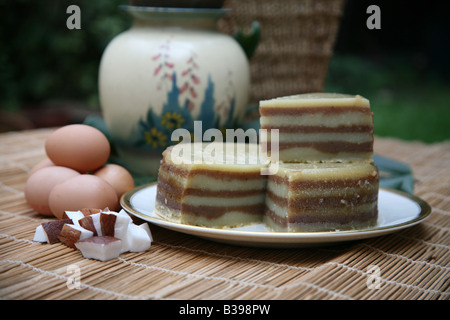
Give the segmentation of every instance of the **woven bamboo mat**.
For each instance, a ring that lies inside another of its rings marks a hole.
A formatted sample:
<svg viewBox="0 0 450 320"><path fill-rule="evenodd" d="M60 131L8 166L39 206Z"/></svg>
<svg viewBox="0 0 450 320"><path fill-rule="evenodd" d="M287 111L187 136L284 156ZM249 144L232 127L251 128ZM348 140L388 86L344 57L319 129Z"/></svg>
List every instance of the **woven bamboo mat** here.
<svg viewBox="0 0 450 320"><path fill-rule="evenodd" d="M450 268L450 142L428 145L420 143L377 138L374 146L378 153L410 164L417 180L415 194L427 201L433 208L431 216L419 225L381 237L322 247L287 249L269 249L241 247L215 243L150 225L155 242L148 252L122 254L119 259L103 262L85 259L79 253L60 244L39 244L32 241L35 228L46 219L30 209L24 198L24 186L29 169L45 156L43 144L51 129L4 133L0 137L0 299L196 299L251 299L337 299L341 300L362 299L436 299L449 300ZM376 278L370 266L376 266L379 272Z"/></svg>

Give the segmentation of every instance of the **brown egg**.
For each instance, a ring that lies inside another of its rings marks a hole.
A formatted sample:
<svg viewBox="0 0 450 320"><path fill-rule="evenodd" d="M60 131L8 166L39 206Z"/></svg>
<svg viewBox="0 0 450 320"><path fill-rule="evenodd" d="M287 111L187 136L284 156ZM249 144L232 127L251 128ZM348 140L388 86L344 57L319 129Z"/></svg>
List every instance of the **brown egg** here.
<svg viewBox="0 0 450 320"><path fill-rule="evenodd" d="M54 187L49 196L49 205L52 212L57 218L61 219L65 211L75 211L84 208L98 208L103 209L107 207L111 210L119 210L119 202L115 191L111 185L104 180L96 176L89 174L80 174L80 175L73 177Z"/></svg>
<svg viewBox="0 0 450 320"><path fill-rule="evenodd" d="M55 186L73 177L81 175L76 171L69 168L58 166L52 166L39 169L29 176L26 182L25 189L25 196L26 200L35 211L45 215L52 215L49 205L49 197L50 193Z"/></svg>
<svg viewBox="0 0 450 320"><path fill-rule="evenodd" d="M50 159L46 158L47 159L44 159L32 167L30 171L28 172L28 176L31 176L33 173L42 168L53 166L55 166L55 165Z"/></svg>
<svg viewBox="0 0 450 320"><path fill-rule="evenodd" d="M110 155L110 146L109 142L102 132L95 128L87 125L79 124L75 124L62 127L53 132L46 141L45 148L47 155L52 162L56 165L68 167L78 171L81 173L85 173L96 170L106 163Z"/></svg>
<svg viewBox="0 0 450 320"><path fill-rule="evenodd" d="M129 171L123 167L116 164L107 164L93 173L94 175L99 177L103 179L109 183L115 190L119 200L122 195L128 191L132 190L135 187L133 178Z"/></svg>

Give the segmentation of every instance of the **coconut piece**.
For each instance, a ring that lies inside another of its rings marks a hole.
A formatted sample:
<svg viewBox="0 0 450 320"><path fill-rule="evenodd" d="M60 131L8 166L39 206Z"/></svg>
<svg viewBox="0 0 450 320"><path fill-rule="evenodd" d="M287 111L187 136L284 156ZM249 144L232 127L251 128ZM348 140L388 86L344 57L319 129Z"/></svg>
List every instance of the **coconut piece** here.
<svg viewBox="0 0 450 320"><path fill-rule="evenodd" d="M83 227L83 228L93 232L93 236L98 236L98 233L94 223L94 221L91 215L89 215L84 217L78 221L80 226Z"/></svg>
<svg viewBox="0 0 450 320"><path fill-rule="evenodd" d="M79 225L71 224L65 224L60 233L58 237L59 240L63 243L69 247L74 248L76 248L75 245L76 242L92 237L93 237L93 232L84 228Z"/></svg>
<svg viewBox="0 0 450 320"><path fill-rule="evenodd" d="M82 212L84 216L88 216L94 214L99 213L103 210L95 208L82 208L80 211Z"/></svg>
<svg viewBox="0 0 450 320"><path fill-rule="evenodd" d="M130 223L127 229L126 247L128 251L133 252L139 252L144 251L149 249L151 245L151 239L146 229L143 227Z"/></svg>
<svg viewBox="0 0 450 320"><path fill-rule="evenodd" d="M98 213L93 214L90 216L94 225L95 229L97 233L97 236L102 236L101 224L100 220L101 214L100 212Z"/></svg>
<svg viewBox="0 0 450 320"><path fill-rule="evenodd" d="M123 210L118 211L120 212L115 213L116 215L120 217L126 221L128 221L128 223L132 223L132 219L125 210L121 209Z"/></svg>
<svg viewBox="0 0 450 320"><path fill-rule="evenodd" d="M127 242L126 240L127 236L128 225L132 223L131 217L123 210L119 212L109 211L102 211L100 214L101 231L103 236L112 236L122 240L122 252L128 251Z"/></svg>
<svg viewBox="0 0 450 320"><path fill-rule="evenodd" d="M37 227L36 226L35 233L33 239L33 241L40 242L46 242L48 243L49 241L48 237L46 233L43 228L42 224Z"/></svg>
<svg viewBox="0 0 450 320"><path fill-rule="evenodd" d="M137 226L139 226L139 227L144 229L148 235L150 239L151 243L153 240L150 228L148 224L149 223L143 223Z"/></svg>
<svg viewBox="0 0 450 320"><path fill-rule="evenodd" d="M117 217L116 215L109 213L101 212L100 215L100 220L101 232L102 236L109 236L114 237L114 230Z"/></svg>
<svg viewBox="0 0 450 320"><path fill-rule="evenodd" d="M60 220L52 220L41 224L44 232L45 232L47 237L48 243L54 243L58 242L58 237L65 224L69 224L72 223L72 219L64 219Z"/></svg>
<svg viewBox="0 0 450 320"><path fill-rule="evenodd" d="M84 216L84 215L81 211L77 210L79 211L65 211L64 215L63 213L63 218L66 218L71 219L73 224L75 225L79 225L79 220L83 218Z"/></svg>
<svg viewBox="0 0 450 320"><path fill-rule="evenodd" d="M128 230L129 226L133 223L131 217L124 211L122 210L117 213L114 213L117 217L115 225L114 233L114 237L118 238L118 239L122 240L122 248L121 253L128 251L128 244L127 240Z"/></svg>
<svg viewBox="0 0 450 320"><path fill-rule="evenodd" d="M120 239L114 237L108 236L98 236L94 237L91 237L87 239L79 241L74 245L78 248L84 257L90 259L94 259L102 261L107 261L119 257L121 252L122 244Z"/></svg>

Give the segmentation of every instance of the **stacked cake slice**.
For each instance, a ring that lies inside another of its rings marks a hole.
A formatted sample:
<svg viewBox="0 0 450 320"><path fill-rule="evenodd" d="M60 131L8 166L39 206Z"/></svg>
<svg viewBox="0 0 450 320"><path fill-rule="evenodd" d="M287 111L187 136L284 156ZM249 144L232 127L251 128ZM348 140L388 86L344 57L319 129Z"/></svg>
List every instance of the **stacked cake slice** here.
<svg viewBox="0 0 450 320"><path fill-rule="evenodd" d="M266 197L266 205L264 221L269 228L276 231L303 232L357 229L365 228L376 224L377 218L378 176L377 169L372 163L359 163L290 163L280 164L277 175L269 176Z"/></svg>
<svg viewBox="0 0 450 320"><path fill-rule="evenodd" d="M373 162L373 117L368 100L359 96L318 93L289 96L260 102L261 128L268 130L267 140L261 140L270 155L271 138L270 129L279 129L279 155L280 163L276 174L268 177L266 204L264 220L268 227L277 231L320 231L358 229L376 225L378 214L377 204L379 182L378 171Z"/></svg>
<svg viewBox="0 0 450 320"><path fill-rule="evenodd" d="M159 214L172 221L186 224L219 228L240 226L262 221L265 199L266 177L260 174L261 170L266 166L259 162L247 144L205 143L195 143L184 150L191 158L185 159L178 158L177 146L171 146L164 151L158 177L158 185L155 211ZM222 156L209 157L213 150Z"/></svg>
<svg viewBox="0 0 450 320"><path fill-rule="evenodd" d="M321 94L306 94L283 97L260 102L260 119L261 129L268 129L267 141L262 140L263 145L267 143L269 154L270 152L271 129L279 129L279 150L280 160L298 162L332 160L371 160L373 155L373 117L368 100L359 96L319 93Z"/></svg>

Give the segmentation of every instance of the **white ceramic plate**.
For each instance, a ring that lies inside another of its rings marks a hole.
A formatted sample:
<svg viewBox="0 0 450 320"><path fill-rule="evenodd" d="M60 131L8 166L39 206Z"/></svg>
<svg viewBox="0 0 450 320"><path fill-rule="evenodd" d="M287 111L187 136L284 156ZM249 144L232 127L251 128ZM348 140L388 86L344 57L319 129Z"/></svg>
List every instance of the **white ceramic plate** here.
<svg viewBox="0 0 450 320"><path fill-rule="evenodd" d="M337 243L345 241L369 238L388 234L418 224L427 218L431 212L431 208L426 202L415 196L395 190L380 187L379 196L379 218L376 226L366 229L346 231L310 232L299 233L277 232L268 231L263 224L255 224L243 227L228 229L219 229L181 224L168 221L153 212L156 196L156 182L132 190L121 197L121 206L129 213L144 220L161 227L210 240L235 245L259 247L301 247Z"/></svg>

